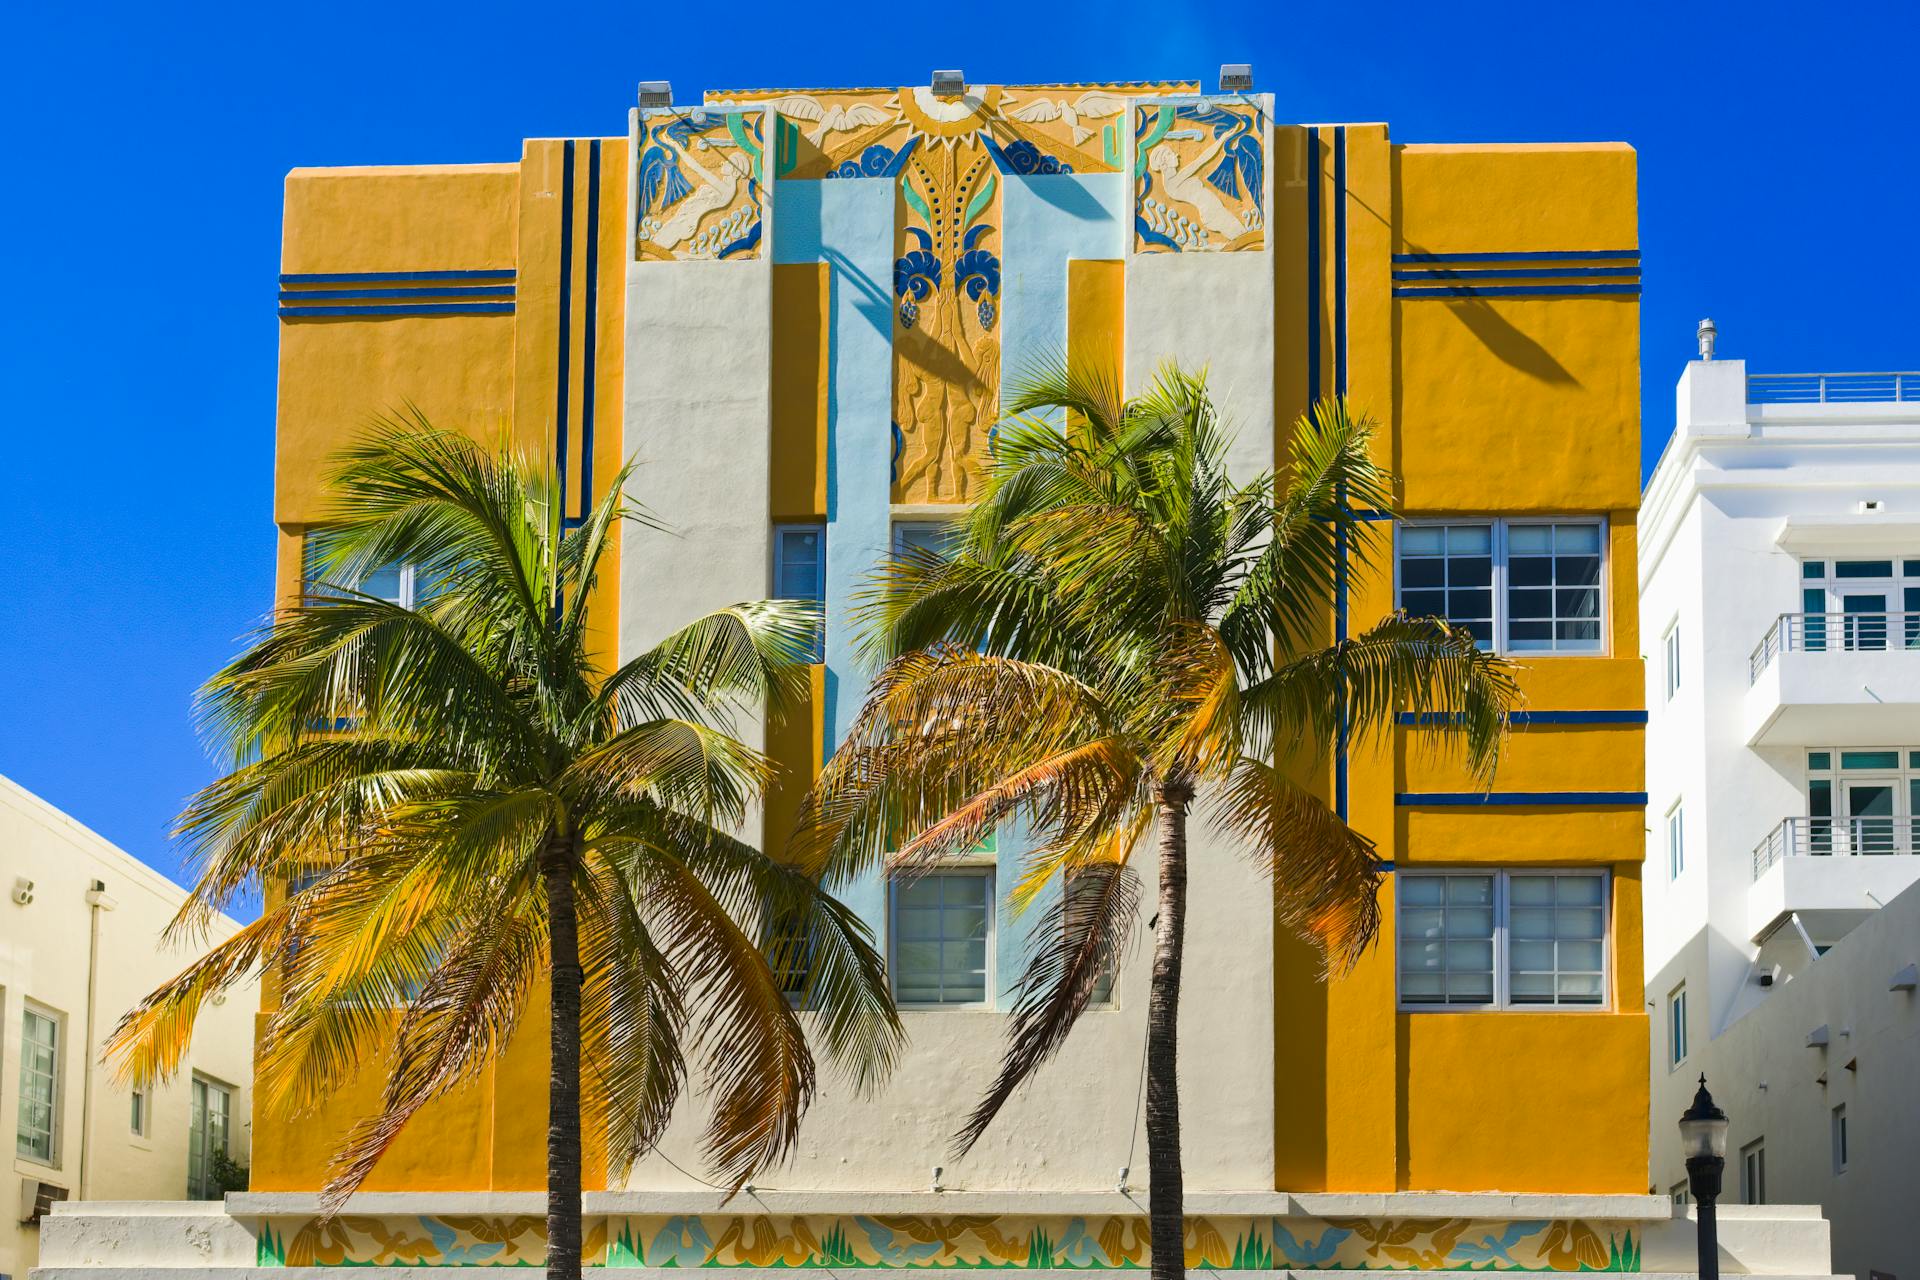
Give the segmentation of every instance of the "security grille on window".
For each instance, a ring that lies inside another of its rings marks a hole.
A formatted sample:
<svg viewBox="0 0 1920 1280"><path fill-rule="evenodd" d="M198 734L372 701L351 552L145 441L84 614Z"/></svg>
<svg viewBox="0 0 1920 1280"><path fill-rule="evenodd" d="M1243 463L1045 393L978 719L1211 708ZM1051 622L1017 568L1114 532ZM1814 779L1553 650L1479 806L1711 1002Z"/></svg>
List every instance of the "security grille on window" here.
<svg viewBox="0 0 1920 1280"><path fill-rule="evenodd" d="M1517 522L1485 521L1468 523L1409 524L1397 533L1399 607L1413 616L1438 616L1471 632L1482 647L1520 653L1598 653L1603 650L1601 597L1604 527L1596 521Z"/></svg>
<svg viewBox="0 0 1920 1280"><path fill-rule="evenodd" d="M777 525L774 531L774 595L779 598L810 601L825 606L825 528L819 525ZM824 621L815 634L810 660L819 663L824 657Z"/></svg>
<svg viewBox="0 0 1920 1280"><path fill-rule="evenodd" d="M1409 1009L1570 1007L1602 1007L1606 1001L1606 877L1603 872L1501 872L1403 873L1397 878L1400 1002Z"/></svg>
<svg viewBox="0 0 1920 1280"><path fill-rule="evenodd" d="M17 1153L21 1158L52 1165L56 1160L60 1069L60 1027L56 1017L27 1007L23 1013L19 1081L19 1099Z"/></svg>
<svg viewBox="0 0 1920 1280"><path fill-rule="evenodd" d="M896 1002L905 1005L982 1005L987 1002L992 910L992 877L989 870L956 869L929 872L895 882L893 889L893 977Z"/></svg>

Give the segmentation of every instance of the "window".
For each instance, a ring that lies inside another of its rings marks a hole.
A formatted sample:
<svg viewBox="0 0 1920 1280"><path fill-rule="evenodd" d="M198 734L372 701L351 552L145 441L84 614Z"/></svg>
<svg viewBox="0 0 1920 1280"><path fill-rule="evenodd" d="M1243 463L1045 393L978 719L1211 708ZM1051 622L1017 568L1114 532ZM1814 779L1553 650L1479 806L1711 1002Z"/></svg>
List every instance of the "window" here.
<svg viewBox="0 0 1920 1280"><path fill-rule="evenodd" d="M985 1005L989 1000L989 945L992 934L992 873L990 869L956 868L929 872L893 882L892 899L893 978L896 1001L904 1005Z"/></svg>
<svg viewBox="0 0 1920 1280"><path fill-rule="evenodd" d="M1690 1205L1690 1188L1688 1183L1684 1180L1673 1185L1669 1191L1670 1200L1675 1207L1683 1210Z"/></svg>
<svg viewBox="0 0 1920 1280"><path fill-rule="evenodd" d="M215 1157L228 1155L232 1094L230 1088L196 1075L191 1084L192 1100L188 1176L188 1198L202 1200L218 1198L221 1192L215 1173Z"/></svg>
<svg viewBox="0 0 1920 1280"><path fill-rule="evenodd" d="M425 570L411 563L397 562L380 566L363 575L357 583L344 583L323 578L317 562L320 543L309 535L303 541L303 573L308 584L320 586L345 586L362 594L375 597L408 609L416 608L430 599L434 591L434 582Z"/></svg>
<svg viewBox="0 0 1920 1280"><path fill-rule="evenodd" d="M826 537L823 525L776 525L774 531L774 594L777 598L812 601L824 608L826 577L825 548ZM818 663L824 659L824 618L816 632L810 660Z"/></svg>
<svg viewBox="0 0 1920 1280"><path fill-rule="evenodd" d="M1831 1133L1833 1170L1836 1175L1844 1173L1848 1166L1848 1131L1846 1106L1842 1104L1833 1108L1831 1114Z"/></svg>
<svg viewBox="0 0 1920 1280"><path fill-rule="evenodd" d="M806 1007L813 962L813 941L804 919L791 913L773 915L767 922L767 932L764 950L771 970L790 1004L797 1008Z"/></svg>
<svg viewBox="0 0 1920 1280"><path fill-rule="evenodd" d="M1740 1149L1742 1202L1751 1205L1766 1204L1765 1155L1763 1140L1758 1139Z"/></svg>
<svg viewBox="0 0 1920 1280"><path fill-rule="evenodd" d="M1684 982L1669 994L1667 1001L1667 1021L1669 1041L1669 1058L1670 1068L1678 1066L1685 1061L1689 1051L1688 1036L1687 997Z"/></svg>
<svg viewBox="0 0 1920 1280"><path fill-rule="evenodd" d="M1601 608L1604 526L1596 521L1498 521L1404 525L1398 532L1399 607L1413 616L1438 616L1471 632L1482 647L1517 653L1602 653Z"/></svg>
<svg viewBox="0 0 1920 1280"><path fill-rule="evenodd" d="M1677 622L1667 630L1663 643L1665 695L1668 700L1672 699L1681 687L1680 629Z"/></svg>
<svg viewBox="0 0 1920 1280"><path fill-rule="evenodd" d="M1574 1007L1601 1008L1606 1002L1606 873L1588 871L1510 871L1406 873L1397 876L1400 1004L1408 1009Z"/></svg>
<svg viewBox="0 0 1920 1280"><path fill-rule="evenodd" d="M928 521L900 521L893 525L893 552L895 556L905 556L911 553L928 553L944 559L949 555L958 539L959 530L950 522Z"/></svg>
<svg viewBox="0 0 1920 1280"><path fill-rule="evenodd" d="M137 1137L147 1137L148 1114L147 1110L148 1100L145 1091L138 1089L131 1091L130 1104L130 1132Z"/></svg>
<svg viewBox="0 0 1920 1280"><path fill-rule="evenodd" d="M1801 643L1812 652L1832 647L1867 650L1920 647L1920 560L1872 559L1802 561L1801 620L1804 629Z"/></svg>
<svg viewBox="0 0 1920 1280"><path fill-rule="evenodd" d="M1103 1006L1112 1005L1115 975L1110 963L1095 979L1093 990L1089 998L1089 1004ZM1065 895L1066 903L1070 906L1075 897L1090 892L1098 892L1098 886L1095 880L1069 873L1066 880Z"/></svg>
<svg viewBox="0 0 1920 1280"><path fill-rule="evenodd" d="M1683 807L1677 802L1666 814L1667 863L1670 880L1677 879L1685 867Z"/></svg>
<svg viewBox="0 0 1920 1280"><path fill-rule="evenodd" d="M58 1152L61 1057L61 1027L56 1014L29 1006L23 1012L19 1089L17 1153L22 1158L50 1165L56 1164Z"/></svg>
<svg viewBox="0 0 1920 1280"><path fill-rule="evenodd" d="M1920 752L1918 748L1820 748L1807 753L1807 812L1803 853L1815 856L1888 855L1920 852Z"/></svg>

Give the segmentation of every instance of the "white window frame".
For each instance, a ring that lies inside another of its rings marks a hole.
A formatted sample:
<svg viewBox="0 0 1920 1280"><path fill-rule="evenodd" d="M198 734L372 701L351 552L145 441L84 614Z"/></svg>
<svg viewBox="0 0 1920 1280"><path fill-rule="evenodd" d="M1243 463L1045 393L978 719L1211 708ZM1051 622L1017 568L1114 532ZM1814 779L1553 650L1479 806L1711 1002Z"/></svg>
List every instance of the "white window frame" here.
<svg viewBox="0 0 1920 1280"><path fill-rule="evenodd" d="M54 1169L61 1168L65 1090L65 1061L67 1050L67 1031L65 1014L29 999L23 1002L21 1020L21 1049L16 1092L15 1127L16 1135L15 1158L23 1162ZM22 1148L21 1140L27 1136L23 1128L23 1112L27 1102L28 1073L26 1069L26 1021L29 1017L47 1022L53 1029L53 1065L49 1094L49 1127L47 1137L48 1154L44 1158Z"/></svg>
<svg viewBox="0 0 1920 1280"><path fill-rule="evenodd" d="M1849 1134L1846 1103L1839 1103L1830 1110L1830 1128L1832 1147L1833 1171L1836 1176L1846 1172L1849 1165Z"/></svg>
<svg viewBox="0 0 1920 1280"><path fill-rule="evenodd" d="M1425 517L1398 521L1399 527L1446 526L1482 526L1492 530L1492 604L1493 644L1489 652L1526 658L1590 658L1611 656L1610 526L1606 516L1572 515L1517 518L1495 517ZM1598 633L1597 647L1590 649L1512 649L1508 632L1510 617L1507 580L1509 532L1516 527L1577 524L1595 526L1599 531ZM1401 546L1397 529L1393 549L1393 577L1395 609L1402 608Z"/></svg>
<svg viewBox="0 0 1920 1280"><path fill-rule="evenodd" d="M828 588L827 527L825 523L808 521L783 521L772 524L771 547L772 555L770 596L777 598L803 598L783 596L779 593L787 561L783 548L786 541L782 535L788 532L814 532L818 537L820 550L818 563L820 587L820 595L817 601L821 609L821 616L812 652L812 661L817 664L825 661L826 631L826 603Z"/></svg>
<svg viewBox="0 0 1920 1280"><path fill-rule="evenodd" d="M223 1154L231 1159L232 1153L238 1091L232 1085L195 1071L189 1083L189 1101L191 1109L193 1089L202 1088L206 1090L209 1101L216 1092L226 1097L226 1105ZM192 1179L192 1167L196 1138L192 1130L190 1110L188 1144L188 1198L204 1199L210 1196L195 1194L196 1190L203 1192L210 1191L213 1151L209 1147L198 1152L202 1159L202 1187L195 1189ZM206 1136L211 1132L210 1105L208 1109L209 1120L203 1124L199 1140L204 1147Z"/></svg>
<svg viewBox="0 0 1920 1280"><path fill-rule="evenodd" d="M148 1138L151 1125L151 1114L152 1096L146 1089L135 1088L130 1091L129 1104L130 1108L129 1123L129 1131L132 1136L138 1138Z"/></svg>
<svg viewBox="0 0 1920 1280"><path fill-rule="evenodd" d="M416 563L402 560L398 565L398 600L394 602L404 609L414 610L419 603L416 587ZM337 586L341 584L327 584L327 580L315 577L312 557L314 549L313 534L319 529L311 526L302 534L301 553L301 571L304 589L310 585L325 584ZM349 590L360 590L360 584L354 584Z"/></svg>
<svg viewBox="0 0 1920 1280"><path fill-rule="evenodd" d="M1531 1013L1560 1014L1588 1014L1612 1012L1614 979L1612 889L1610 868L1560 865L1538 866L1500 864L1483 866L1445 866L1403 865L1396 869L1396 876L1492 876L1494 881L1493 1000L1487 1004L1409 1003L1400 992L1401 969L1398 952L1402 941L1398 925L1399 895L1396 887L1394 976L1398 1012L1430 1014ZM1516 1003L1510 999L1509 897L1508 888L1511 875L1587 876L1601 881L1602 938L1601 999L1594 1004Z"/></svg>
<svg viewBox="0 0 1920 1280"><path fill-rule="evenodd" d="M1739 1148L1741 1202L1748 1205L1766 1204L1766 1168L1764 1138L1757 1138Z"/></svg>
<svg viewBox="0 0 1920 1280"><path fill-rule="evenodd" d="M997 867L991 862L959 861L903 875L889 876L887 902L888 980L898 1010L909 1011L981 1010L994 1008L997 994L996 954L998 938ZM917 879L928 876L969 876L984 880L984 898L987 926L982 1000L975 1002L925 1002L903 1001L898 998L898 901L903 879Z"/></svg>
<svg viewBox="0 0 1920 1280"><path fill-rule="evenodd" d="M1669 992L1666 1001L1666 1023L1670 1072L1678 1069L1685 1064L1690 1053L1690 1030L1686 985L1684 980Z"/></svg>
<svg viewBox="0 0 1920 1280"><path fill-rule="evenodd" d="M1665 814L1666 863L1669 882L1677 880L1685 871L1685 834L1683 801L1677 799Z"/></svg>
<svg viewBox="0 0 1920 1280"><path fill-rule="evenodd" d="M1674 1207L1684 1210L1691 1204L1690 1184L1687 1180L1683 1180L1669 1187L1669 1197Z"/></svg>
<svg viewBox="0 0 1920 1280"><path fill-rule="evenodd" d="M1682 677L1680 644L1681 638L1680 622L1676 619L1665 632L1662 643L1664 673L1663 671L1665 700L1670 701L1676 696L1681 687Z"/></svg>

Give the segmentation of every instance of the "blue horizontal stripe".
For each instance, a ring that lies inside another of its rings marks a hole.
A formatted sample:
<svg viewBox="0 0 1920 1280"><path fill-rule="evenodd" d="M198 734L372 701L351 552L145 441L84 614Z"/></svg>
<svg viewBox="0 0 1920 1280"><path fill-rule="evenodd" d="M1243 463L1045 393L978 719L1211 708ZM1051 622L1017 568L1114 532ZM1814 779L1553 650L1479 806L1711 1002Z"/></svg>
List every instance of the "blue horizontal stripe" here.
<svg viewBox="0 0 1920 1280"><path fill-rule="evenodd" d="M1468 268L1449 267L1411 268L1391 271L1391 279L1407 281L1435 281L1495 278L1499 279L1573 277L1639 277L1640 267L1623 265L1604 267L1546 267Z"/></svg>
<svg viewBox="0 0 1920 1280"><path fill-rule="evenodd" d="M1561 791L1557 792L1462 792L1396 793L1395 805L1405 807L1512 806L1645 806L1648 797L1646 792L1600 791Z"/></svg>
<svg viewBox="0 0 1920 1280"><path fill-rule="evenodd" d="M1520 711L1509 713L1508 722L1514 725L1615 724L1647 724L1649 714L1644 710L1561 710L1557 711ZM1428 725L1444 723L1457 718L1445 712L1399 712L1395 718L1400 725Z"/></svg>
<svg viewBox="0 0 1920 1280"><path fill-rule="evenodd" d="M396 282L416 280L495 280L516 278L517 272L512 268L494 269L370 272L304 274L281 274L278 281L282 284L361 283L391 281Z"/></svg>
<svg viewBox="0 0 1920 1280"><path fill-rule="evenodd" d="M1544 296L1595 295L1638 296L1642 290L1639 284L1568 284L1562 285L1512 286L1483 286L1393 287L1393 297L1411 299L1430 298L1508 296Z"/></svg>
<svg viewBox="0 0 1920 1280"><path fill-rule="evenodd" d="M1495 252L1457 252L1439 253L1421 252L1393 254L1391 260L1395 263L1480 262L1627 259L1638 261L1641 256L1638 249L1612 251L1599 250Z"/></svg>
<svg viewBox="0 0 1920 1280"><path fill-rule="evenodd" d="M279 294L280 302L325 303L353 300L377 300L434 297L463 298L514 298L515 285L461 286L448 286L376 290L365 292L326 290L282 290Z"/></svg>
<svg viewBox="0 0 1920 1280"><path fill-rule="evenodd" d="M332 306L280 307L278 313L280 317L293 319L308 318L320 319L342 317L392 317L460 314L493 315L513 314L515 309L513 302L500 303L410 304L390 307Z"/></svg>

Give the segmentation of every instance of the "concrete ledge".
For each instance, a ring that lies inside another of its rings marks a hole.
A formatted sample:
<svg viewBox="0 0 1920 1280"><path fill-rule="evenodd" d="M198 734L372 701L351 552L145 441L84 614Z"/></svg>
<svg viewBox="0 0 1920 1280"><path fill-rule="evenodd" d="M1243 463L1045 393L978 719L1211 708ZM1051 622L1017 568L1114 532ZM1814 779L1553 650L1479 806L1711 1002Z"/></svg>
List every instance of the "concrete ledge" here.
<svg viewBox="0 0 1920 1280"><path fill-rule="evenodd" d="M582 1197L586 1216L638 1216L719 1213L739 1215L969 1215L1052 1216L1145 1214L1150 1198L1144 1189L1127 1192L813 1191L752 1190L730 1197L715 1191L590 1191ZM1187 1215L1238 1217L1555 1218L1643 1222L1670 1219L1673 1210L1666 1197L1654 1195L1569 1195L1427 1192L1349 1194L1197 1191L1185 1195ZM390 1214L545 1215L544 1192L423 1193L371 1192L352 1195L343 1213L373 1216ZM319 1196L305 1192L253 1192L228 1195L225 1212L240 1218L305 1216L319 1213Z"/></svg>

